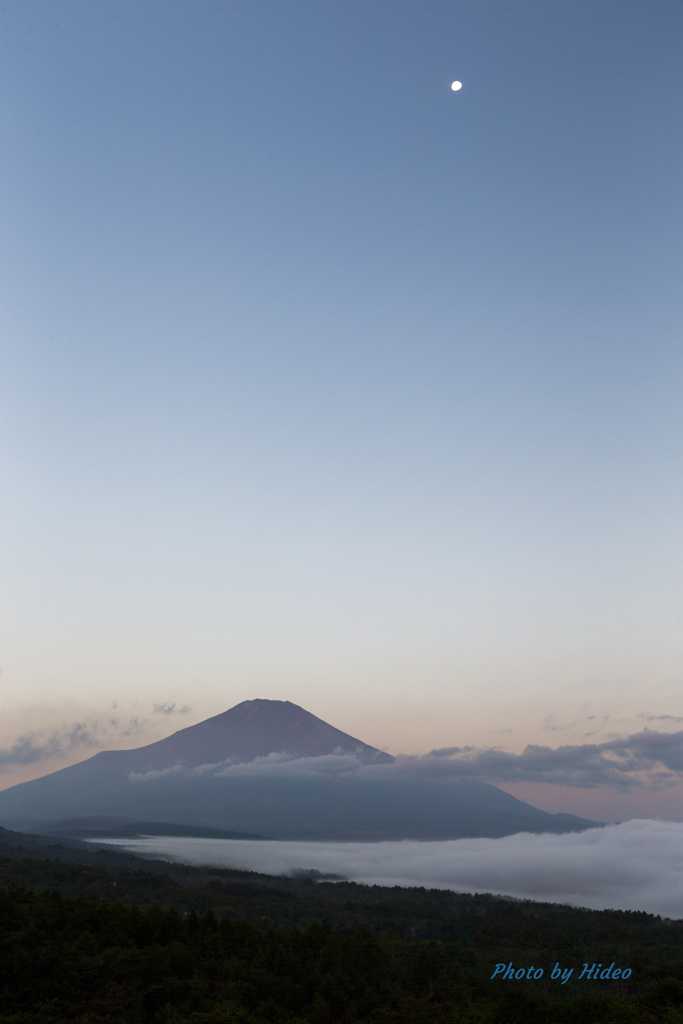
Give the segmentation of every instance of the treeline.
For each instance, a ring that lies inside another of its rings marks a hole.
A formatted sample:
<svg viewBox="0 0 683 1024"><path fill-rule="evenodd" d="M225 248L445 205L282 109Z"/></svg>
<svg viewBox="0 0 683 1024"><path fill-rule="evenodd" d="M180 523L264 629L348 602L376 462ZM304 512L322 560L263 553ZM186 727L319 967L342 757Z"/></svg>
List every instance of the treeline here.
<svg viewBox="0 0 683 1024"><path fill-rule="evenodd" d="M94 851L59 850L60 861L15 847L0 857L0 1011L0 1024L444 1024L683 1024L683 924L640 913L584 911L569 907L419 889L396 889L187 868L155 862L137 870L107 854L101 866ZM628 982L580 981L577 976L586 960L632 968ZM490 980L496 962L545 969L541 980ZM549 976L556 961L576 971L564 986ZM83 855L88 863L68 862Z"/></svg>

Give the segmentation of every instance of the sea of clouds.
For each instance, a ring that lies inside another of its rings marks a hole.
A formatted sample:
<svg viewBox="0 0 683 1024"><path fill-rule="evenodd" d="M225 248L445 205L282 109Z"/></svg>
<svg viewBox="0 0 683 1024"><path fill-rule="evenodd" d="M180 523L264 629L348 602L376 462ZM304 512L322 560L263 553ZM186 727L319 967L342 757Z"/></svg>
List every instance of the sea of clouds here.
<svg viewBox="0 0 683 1024"><path fill-rule="evenodd" d="M388 886L419 886L468 892L486 892L539 901L566 903L596 909L640 910L671 918L683 918L683 823L653 820L635 820L576 833L539 835L523 833L501 838L477 838L431 842L409 840L371 843L349 842L259 841L158 837L110 841L131 851L194 865L246 869L276 875L289 875L306 869L336 875L361 883Z"/></svg>

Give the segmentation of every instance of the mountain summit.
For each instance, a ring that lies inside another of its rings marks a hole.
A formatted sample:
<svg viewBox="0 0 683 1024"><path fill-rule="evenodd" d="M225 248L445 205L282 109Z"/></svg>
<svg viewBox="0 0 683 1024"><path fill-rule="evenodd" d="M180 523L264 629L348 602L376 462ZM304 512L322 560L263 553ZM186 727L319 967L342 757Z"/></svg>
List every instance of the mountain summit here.
<svg viewBox="0 0 683 1024"><path fill-rule="evenodd" d="M179 731L164 739L134 750L118 752L130 771L140 772L166 769L179 764L189 768L228 762L234 764L247 763L272 754L283 754L298 758L315 757L337 753L354 755L362 764L393 763L393 757L335 728L299 706L288 701L255 699L245 701L218 715ZM112 751L94 757L111 756Z"/></svg>

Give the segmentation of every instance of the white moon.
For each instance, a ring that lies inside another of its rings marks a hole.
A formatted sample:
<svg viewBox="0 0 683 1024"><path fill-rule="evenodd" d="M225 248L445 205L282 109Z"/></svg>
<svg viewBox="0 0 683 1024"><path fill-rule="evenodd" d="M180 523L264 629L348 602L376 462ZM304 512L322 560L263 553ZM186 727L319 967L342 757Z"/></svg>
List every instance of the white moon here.
<svg viewBox="0 0 683 1024"><path fill-rule="evenodd" d="M451 89L454 91L459 91L462 87L462 83L459 81L454 81L451 85Z"/></svg>

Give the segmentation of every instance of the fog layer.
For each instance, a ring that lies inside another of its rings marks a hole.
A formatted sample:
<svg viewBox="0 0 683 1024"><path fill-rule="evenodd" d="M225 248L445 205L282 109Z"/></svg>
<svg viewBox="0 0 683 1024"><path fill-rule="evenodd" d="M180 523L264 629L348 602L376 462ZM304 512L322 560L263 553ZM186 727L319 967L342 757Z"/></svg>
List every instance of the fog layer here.
<svg viewBox="0 0 683 1024"><path fill-rule="evenodd" d="M305 868L338 875L365 884L416 886L472 892L488 892L548 902L566 902L595 909L641 910L667 917L683 917L683 823L633 819L625 823L563 835L521 833L497 839L480 838L433 842L411 841L364 843L220 840L158 837L114 842L128 849L196 865L243 868L273 874L288 874Z"/></svg>

